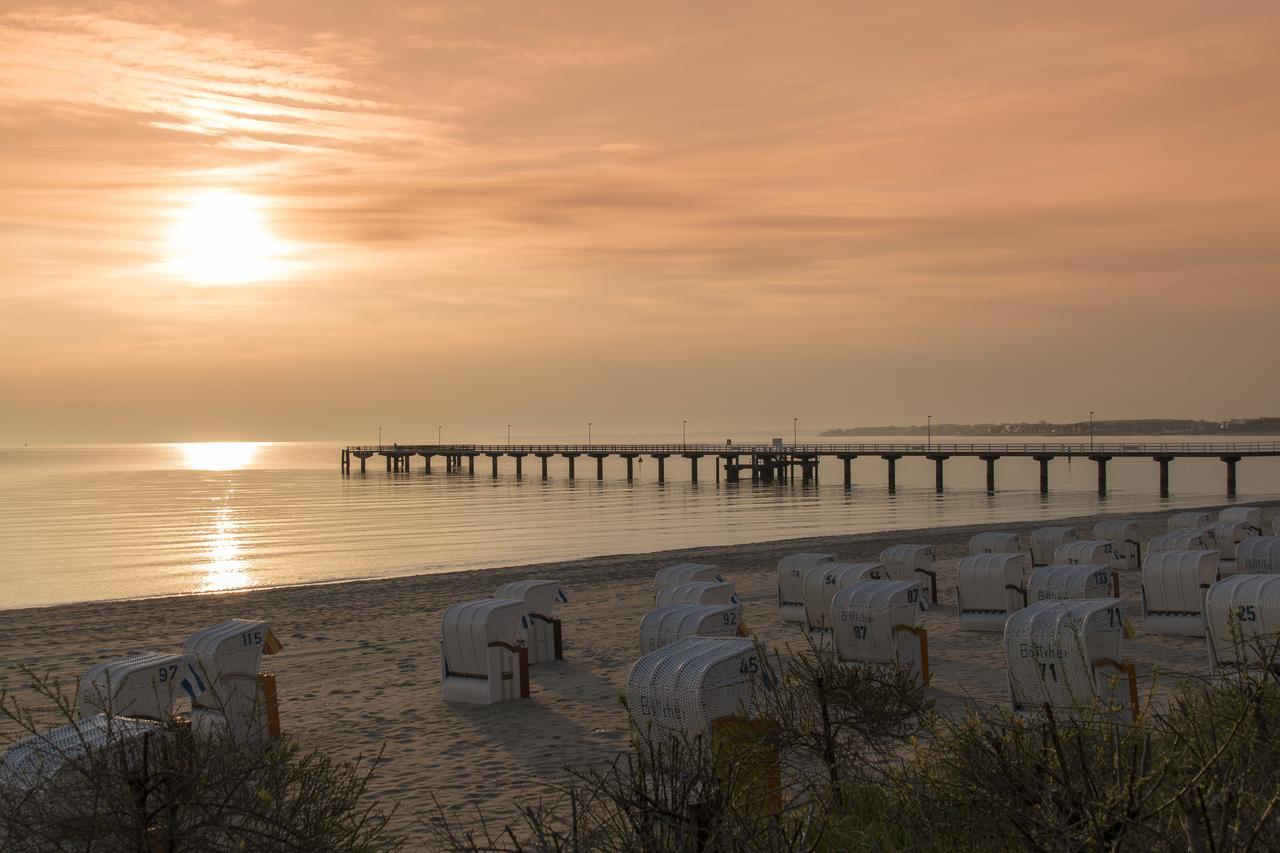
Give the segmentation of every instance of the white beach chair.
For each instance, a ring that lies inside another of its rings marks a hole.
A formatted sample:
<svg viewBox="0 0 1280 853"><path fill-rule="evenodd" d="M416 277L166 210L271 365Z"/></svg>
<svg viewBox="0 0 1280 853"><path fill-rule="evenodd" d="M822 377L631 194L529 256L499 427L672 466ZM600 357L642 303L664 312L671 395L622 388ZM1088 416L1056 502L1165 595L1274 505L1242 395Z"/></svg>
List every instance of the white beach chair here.
<svg viewBox="0 0 1280 853"><path fill-rule="evenodd" d="M1106 539L1092 539L1088 540L1079 540L1059 546L1055 551L1052 563L1063 565L1100 565L1118 573L1120 569L1127 565L1126 553L1117 551L1113 542Z"/></svg>
<svg viewBox="0 0 1280 853"><path fill-rule="evenodd" d="M59 773L92 752L105 749L111 750L113 763L138 768L142 766L142 741L149 734L163 730L163 724L152 720L102 714L94 714L43 733L28 737L14 744L0 758L0 786L19 791L34 791L53 781Z"/></svg>
<svg viewBox="0 0 1280 853"><path fill-rule="evenodd" d="M1167 530L1172 531L1182 529L1201 528L1211 525L1214 521L1213 513L1208 512L1192 511L1176 513L1170 516L1167 523Z"/></svg>
<svg viewBox="0 0 1280 853"><path fill-rule="evenodd" d="M1238 547L1241 543L1250 538L1259 538L1260 528L1241 521L1220 521L1211 525L1215 548L1221 552L1221 561L1235 563Z"/></svg>
<svg viewBox="0 0 1280 853"><path fill-rule="evenodd" d="M901 581L918 580L928 593L926 601L936 604L938 600L937 577L935 568L936 552L932 546L916 544L899 544L883 549L879 556L879 561L884 567L888 578Z"/></svg>
<svg viewBox="0 0 1280 853"><path fill-rule="evenodd" d="M961 559L957 572L957 611L961 630L1001 631L1008 615L1026 605L1027 598L1023 584L1026 571L1027 555L1020 553L993 553L974 555Z"/></svg>
<svg viewBox="0 0 1280 853"><path fill-rule="evenodd" d="M710 605L740 605L740 600L736 593L734 584L728 582L700 581L679 584L663 588L657 595L657 607L665 607L673 604L686 603Z"/></svg>
<svg viewBox="0 0 1280 853"><path fill-rule="evenodd" d="M1027 580L1027 597L1029 603L1046 600L1065 600L1111 598L1119 598L1119 575L1106 564L1052 564L1035 569Z"/></svg>
<svg viewBox="0 0 1280 853"><path fill-rule="evenodd" d="M1144 616L1144 628L1148 633L1193 636L1204 636L1204 597L1209 587L1219 579L1218 570L1219 553L1215 550L1187 550L1147 553L1142 572L1142 593Z"/></svg>
<svg viewBox="0 0 1280 853"><path fill-rule="evenodd" d="M1058 547L1078 540L1079 536L1074 528L1066 527L1042 527L1032 531L1030 538L1030 544L1033 567L1047 565L1056 561L1054 554Z"/></svg>
<svg viewBox="0 0 1280 853"><path fill-rule="evenodd" d="M552 615L558 603L567 603L567 596L557 580L531 579L503 584L495 592L495 598L519 600L525 602L526 627L522 636L529 651L529 665L563 659L562 621Z"/></svg>
<svg viewBox="0 0 1280 853"><path fill-rule="evenodd" d="M1252 527L1260 536L1263 528L1263 515L1261 507L1235 506L1219 510L1217 521L1222 522L1238 522Z"/></svg>
<svg viewBox="0 0 1280 853"><path fill-rule="evenodd" d="M835 554L799 553L782 558L778 565L778 607L780 619L786 623L805 624L804 593L804 576L811 569L821 564L832 562L837 558Z"/></svg>
<svg viewBox="0 0 1280 853"><path fill-rule="evenodd" d="M925 596L921 584L915 580L878 580L866 579L840 589L832 600L830 621L833 627L833 640L837 660L848 664L891 665L906 668L923 686L930 681L927 632L918 622Z"/></svg>
<svg viewBox="0 0 1280 853"><path fill-rule="evenodd" d="M1015 713L1030 715L1040 714L1045 706L1077 716L1101 715L1131 721L1136 718L1138 701L1135 668L1121 657L1124 628L1123 603L1117 598L1081 600L1048 600L1035 602L1011 615L1005 626L1004 641L1007 664L1010 702Z"/></svg>
<svg viewBox="0 0 1280 853"><path fill-rule="evenodd" d="M274 674L260 672L261 656L275 654L282 647L266 622L261 620L233 619L193 634L183 646L189 665L189 672L197 682L185 686L193 697L191 724L192 732L208 737L228 737L239 743L256 743L279 736L281 731Z"/></svg>
<svg viewBox="0 0 1280 853"><path fill-rule="evenodd" d="M752 716L756 692L765 685L765 662L759 649L751 640L740 638L707 638L695 637L680 640L642 656L633 664L628 677L627 704L634 725L643 738L653 740L672 735L708 735L715 720L728 716Z"/></svg>
<svg viewBox="0 0 1280 853"><path fill-rule="evenodd" d="M1240 574L1280 574L1280 536L1251 536L1238 543L1234 570Z"/></svg>
<svg viewBox="0 0 1280 853"><path fill-rule="evenodd" d="M861 562L833 562L822 564L805 574L804 585L805 627L811 633L825 633L830 631L831 602L837 591L864 579L881 579L884 575L884 567L881 563Z"/></svg>
<svg viewBox="0 0 1280 853"><path fill-rule="evenodd" d="M465 704L484 705L529 696L528 649L522 643L521 636L527 629L526 604L519 600L490 598L455 604L446 610L442 620L442 693L445 701Z"/></svg>
<svg viewBox="0 0 1280 853"><path fill-rule="evenodd" d="M195 700L196 674L189 669L186 654L151 651L114 661L95 664L80 679L77 703L82 718L101 713L166 720L173 716L182 700Z"/></svg>
<svg viewBox="0 0 1280 853"><path fill-rule="evenodd" d="M1092 535L1092 540L1103 540L1112 542L1118 570L1140 570L1142 563L1141 532L1137 522L1129 519L1105 519L1095 524Z"/></svg>
<svg viewBox="0 0 1280 853"><path fill-rule="evenodd" d="M708 605L680 603L656 609L644 615L640 627L640 653L644 654L689 637L722 637L745 636L745 626L741 618L740 607L735 605Z"/></svg>
<svg viewBox="0 0 1280 853"><path fill-rule="evenodd" d="M655 595L665 587L692 582L720 582L724 580L718 568L714 565L695 563L678 563L660 569L655 576Z"/></svg>
<svg viewBox="0 0 1280 853"><path fill-rule="evenodd" d="M1227 667L1261 668L1267 665L1280 671L1280 659L1274 655L1275 645L1280 639L1280 574L1240 574L1217 582L1210 586L1205 598L1205 618L1211 669L1215 674Z"/></svg>
<svg viewBox="0 0 1280 853"><path fill-rule="evenodd" d="M988 554L1019 554L1028 552L1026 546L1020 534L1003 531L986 531L974 535L969 542L969 555L974 556Z"/></svg>
<svg viewBox="0 0 1280 853"><path fill-rule="evenodd" d="M1155 536L1148 542L1147 551L1148 555L1163 551L1216 550L1216 542L1212 528L1208 527L1199 528L1179 528Z"/></svg>

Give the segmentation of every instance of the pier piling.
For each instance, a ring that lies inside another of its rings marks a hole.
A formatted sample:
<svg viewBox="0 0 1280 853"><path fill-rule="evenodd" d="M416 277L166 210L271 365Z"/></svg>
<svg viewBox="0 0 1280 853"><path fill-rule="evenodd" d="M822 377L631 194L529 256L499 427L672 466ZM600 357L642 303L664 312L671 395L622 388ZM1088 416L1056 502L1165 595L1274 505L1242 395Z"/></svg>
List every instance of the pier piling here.
<svg viewBox="0 0 1280 853"><path fill-rule="evenodd" d="M996 490L995 469L995 463L1001 456L987 454L989 455L981 455L979 458L986 463L986 490L988 494L994 494Z"/></svg>
<svg viewBox="0 0 1280 853"><path fill-rule="evenodd" d="M1237 481L1236 466L1242 457L1233 455L1225 455L1219 458L1227 465L1227 494L1232 497L1236 496Z"/></svg>

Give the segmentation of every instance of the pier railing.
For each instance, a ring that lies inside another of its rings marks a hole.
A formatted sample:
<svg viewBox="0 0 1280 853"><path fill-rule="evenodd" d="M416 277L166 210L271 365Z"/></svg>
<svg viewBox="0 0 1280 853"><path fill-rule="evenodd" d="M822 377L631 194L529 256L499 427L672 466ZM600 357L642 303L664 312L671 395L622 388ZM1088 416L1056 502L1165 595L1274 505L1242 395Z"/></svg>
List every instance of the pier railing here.
<svg viewBox="0 0 1280 853"><path fill-rule="evenodd" d="M768 454L871 455L876 454L1029 455L1085 456L1090 455L1135 456L1173 455L1177 456L1280 455L1280 441L1230 442L1098 442L945 443L941 442L849 443L724 444L712 443L600 443L558 444L505 443L489 444L409 444L351 445L346 450L355 453L509 454L513 453L646 454L656 453L744 454Z"/></svg>

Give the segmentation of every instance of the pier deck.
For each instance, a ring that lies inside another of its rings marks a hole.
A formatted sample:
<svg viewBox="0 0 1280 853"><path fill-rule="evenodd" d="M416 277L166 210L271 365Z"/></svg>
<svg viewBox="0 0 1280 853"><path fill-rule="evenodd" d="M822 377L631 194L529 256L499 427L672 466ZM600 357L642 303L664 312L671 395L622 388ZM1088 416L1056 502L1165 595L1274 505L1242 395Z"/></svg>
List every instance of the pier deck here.
<svg viewBox="0 0 1280 853"><path fill-rule="evenodd" d="M575 477L575 460L583 456L595 459L596 479L603 479L603 460L615 456L626 460L628 481L634 478L634 459L645 455L658 461L658 482L666 481L666 461L673 456L689 459L691 481L698 482L698 460L713 456L716 481L739 482L746 471L752 482L773 483L794 477L797 468L804 483L816 480L819 460L830 457L842 461L845 487L852 486L852 462L860 456L878 456L886 462L889 490L896 489L896 462L905 457L922 457L935 462L935 487L940 493L944 486L944 461L953 457L975 457L985 462L987 492L995 492L995 462L1003 457L1028 457L1040 463L1040 492L1049 492L1049 461L1059 457L1081 457L1097 463L1099 494L1107 492L1107 463L1116 458L1149 458L1158 463L1161 495L1169 494L1169 464L1179 458L1217 458L1226 464L1228 496L1236 493L1236 464L1247 457L1280 457L1280 442L1094 442L990 443L917 443L669 444L471 444L351 445L342 450L341 471L350 475L352 459L358 459L361 473L366 472L366 460L374 455L384 456L388 472L408 472L410 459L420 455L429 473L433 457L443 457L447 471L459 470L465 462L469 474L474 474L476 457L490 457L493 476L497 476L499 457L515 458L517 477L523 477L523 460L530 455L539 458L543 480L548 477L548 460L553 457L566 458L570 480Z"/></svg>

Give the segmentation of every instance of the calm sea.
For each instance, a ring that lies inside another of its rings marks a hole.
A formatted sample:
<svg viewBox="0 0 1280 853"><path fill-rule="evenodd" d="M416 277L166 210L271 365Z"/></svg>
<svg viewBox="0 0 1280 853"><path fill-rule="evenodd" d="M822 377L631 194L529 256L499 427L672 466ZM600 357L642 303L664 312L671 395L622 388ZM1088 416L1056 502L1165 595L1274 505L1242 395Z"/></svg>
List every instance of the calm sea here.
<svg viewBox="0 0 1280 853"><path fill-rule="evenodd" d="M985 495L984 464L973 458L947 462L947 493L933 493L933 463L915 458L898 462L898 493L887 494L883 460L863 457L854 464L855 487L846 492L837 460L822 466L818 485L717 484L706 459L697 485L688 482L688 462L674 458L667 463L668 483L658 485L654 460L639 463L637 481L628 484L623 460L607 461L604 481L596 482L591 460L579 459L577 481L568 481L563 459L552 459L550 479L541 481L536 458L526 459L524 480L514 479L514 460L503 460L498 479L491 478L488 458L477 459L476 476L443 473L439 458L432 475L423 474L420 457L410 474L388 475L378 458L371 459L368 475L340 476L338 443L267 443L227 445L121 445L0 448L0 609L492 567L589 556L937 525L1020 521L1101 511L1137 511L1221 501L1225 494L1225 466L1216 460L1179 460L1172 463L1172 497L1159 498L1156 464L1149 460L1114 460L1109 469L1111 493L1103 500L1096 495L1096 466L1084 460L1052 462L1050 497L1038 494L1038 467L1029 459L1003 459L998 466L998 494ZM1239 465L1239 500L1280 496L1280 459L1246 459ZM689 440L722 440L722 436L689 436ZM670 438L637 436L635 440L664 442Z"/></svg>

